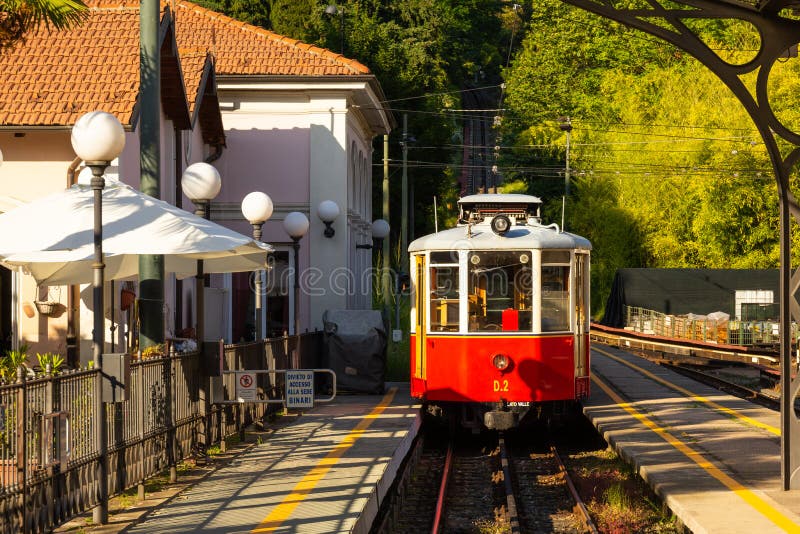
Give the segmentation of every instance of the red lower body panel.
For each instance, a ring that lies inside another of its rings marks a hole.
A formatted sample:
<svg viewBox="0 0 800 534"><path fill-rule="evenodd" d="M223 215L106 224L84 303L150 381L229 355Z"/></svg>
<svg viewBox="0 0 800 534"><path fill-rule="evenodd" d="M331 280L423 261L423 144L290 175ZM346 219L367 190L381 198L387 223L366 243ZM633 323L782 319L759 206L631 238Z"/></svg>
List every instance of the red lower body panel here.
<svg viewBox="0 0 800 534"><path fill-rule="evenodd" d="M411 339L411 393L415 397L431 401L473 402L498 402L502 400L510 402L538 402L575 399L576 393L574 343L574 337L570 334L549 336L426 336L425 349L420 362L422 369L417 369L416 346L415 334ZM502 372L491 363L497 353L510 357L510 365Z"/></svg>

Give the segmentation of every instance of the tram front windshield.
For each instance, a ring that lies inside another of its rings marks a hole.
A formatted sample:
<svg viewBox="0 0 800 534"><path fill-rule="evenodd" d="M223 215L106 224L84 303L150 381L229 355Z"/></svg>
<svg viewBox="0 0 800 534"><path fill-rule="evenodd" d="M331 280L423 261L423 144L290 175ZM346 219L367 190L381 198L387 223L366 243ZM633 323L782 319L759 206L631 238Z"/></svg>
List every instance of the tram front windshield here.
<svg viewBox="0 0 800 534"><path fill-rule="evenodd" d="M532 305L533 282L530 251L488 251L486 252L470 252L468 259L468 277L469 319L468 328L470 332L511 331L532 331Z"/></svg>

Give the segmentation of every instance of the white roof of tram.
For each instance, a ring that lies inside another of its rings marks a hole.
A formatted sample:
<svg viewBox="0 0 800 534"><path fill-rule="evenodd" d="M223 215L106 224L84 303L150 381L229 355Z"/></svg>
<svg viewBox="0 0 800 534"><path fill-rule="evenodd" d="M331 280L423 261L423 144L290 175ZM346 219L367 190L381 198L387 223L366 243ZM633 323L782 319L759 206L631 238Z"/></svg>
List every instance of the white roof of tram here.
<svg viewBox="0 0 800 534"><path fill-rule="evenodd" d="M458 204L478 204L482 203L493 204L507 203L512 204L540 204L543 202L540 198L530 195L523 194L487 193L482 194L468 195L458 199Z"/></svg>
<svg viewBox="0 0 800 534"><path fill-rule="evenodd" d="M415 240L408 247L409 253L430 250L482 250L505 249L572 249L591 250L591 243L585 238L569 233L559 231L557 225L539 225L539 207L542 202L538 197L522 194L477 194L463 197L458 201L464 218L457 227L425 236ZM508 232L501 236L494 233L490 226L491 219L500 212L509 215L512 225ZM463 213L467 209L471 213ZM515 224L524 221L524 224Z"/></svg>
<svg viewBox="0 0 800 534"><path fill-rule="evenodd" d="M504 236L499 236L492 231L488 219L484 223L471 225L469 232L466 225L427 235L417 239L409 245L408 252L416 252L430 250L482 250L505 249L574 249L591 250L591 244L588 239L566 232L559 232L554 225L549 226L529 225L513 225Z"/></svg>

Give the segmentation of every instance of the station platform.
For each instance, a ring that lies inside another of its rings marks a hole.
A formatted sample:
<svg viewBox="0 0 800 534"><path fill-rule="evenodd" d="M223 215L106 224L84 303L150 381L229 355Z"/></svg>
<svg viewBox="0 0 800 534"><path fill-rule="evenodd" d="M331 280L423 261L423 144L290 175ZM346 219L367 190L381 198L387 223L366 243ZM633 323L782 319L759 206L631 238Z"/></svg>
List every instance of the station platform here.
<svg viewBox="0 0 800 534"><path fill-rule="evenodd" d="M400 466L420 428L421 421L420 406L410 397L408 383L387 383L385 395L339 395L331 402L304 411L290 423L278 427L263 439L242 451L220 468L148 514L119 530L128 533L223 533L266 532L329 533L349 532L367 534L376 515L382 499L390 488Z"/></svg>
<svg viewBox="0 0 800 534"><path fill-rule="evenodd" d="M780 471L780 414L704 385L619 349L595 344L592 349L592 395L584 405L584 412L619 455L629 462L687 528L695 534L712 533L755 533L800 532L800 490L782 491Z"/></svg>

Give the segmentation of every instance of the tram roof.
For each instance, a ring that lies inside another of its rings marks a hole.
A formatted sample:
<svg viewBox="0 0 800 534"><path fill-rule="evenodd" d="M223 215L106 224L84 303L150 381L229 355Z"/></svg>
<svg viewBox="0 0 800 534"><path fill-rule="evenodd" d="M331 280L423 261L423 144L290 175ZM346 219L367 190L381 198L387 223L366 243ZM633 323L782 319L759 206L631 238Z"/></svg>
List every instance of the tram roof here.
<svg viewBox="0 0 800 534"><path fill-rule="evenodd" d="M535 196L523 194L487 193L482 194L468 195L458 199L458 204L542 204L542 200Z"/></svg>
<svg viewBox="0 0 800 534"><path fill-rule="evenodd" d="M471 225L468 236L468 227L465 225L421 237L410 243L408 248L409 252L416 252L428 250L469 250L478 249L482 250L503 249L576 249L591 250L591 244L588 239L566 232L557 231L554 226L522 225L514 225L503 237L493 233L488 223Z"/></svg>

